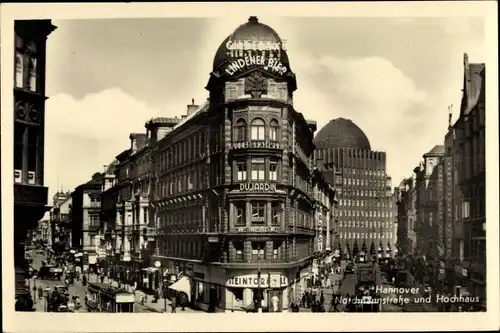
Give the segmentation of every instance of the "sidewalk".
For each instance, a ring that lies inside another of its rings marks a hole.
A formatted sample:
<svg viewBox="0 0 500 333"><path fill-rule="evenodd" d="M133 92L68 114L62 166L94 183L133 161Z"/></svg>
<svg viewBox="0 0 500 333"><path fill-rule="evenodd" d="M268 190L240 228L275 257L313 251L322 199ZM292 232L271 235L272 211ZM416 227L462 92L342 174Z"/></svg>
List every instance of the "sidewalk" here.
<svg viewBox="0 0 500 333"><path fill-rule="evenodd" d="M141 306L153 312L161 313L165 312L165 299L161 298L155 303L153 303L153 296L147 294L140 290L135 290L135 302ZM186 307L184 312L181 307L177 307L176 310L177 313L188 313L203 312L201 311ZM106 278L104 279L104 283L111 283L112 286L117 287L119 285L117 281L110 279ZM131 285L122 284L122 287L131 293L133 289ZM167 298L167 312L171 313L172 310L171 305L171 301ZM95 273L90 280L90 282L95 282L96 278ZM145 304L141 304L141 296L146 296L144 303Z"/></svg>

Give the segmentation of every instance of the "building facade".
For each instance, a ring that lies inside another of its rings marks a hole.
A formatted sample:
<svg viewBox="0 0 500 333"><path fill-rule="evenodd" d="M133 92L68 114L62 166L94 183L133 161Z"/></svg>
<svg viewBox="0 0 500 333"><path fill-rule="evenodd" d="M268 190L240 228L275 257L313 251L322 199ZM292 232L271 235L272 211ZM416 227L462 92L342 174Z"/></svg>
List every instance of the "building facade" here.
<svg viewBox="0 0 500 333"><path fill-rule="evenodd" d="M100 213L101 207L100 197L102 180L103 176L102 173L95 173L91 180L75 188L71 195L72 204L71 211L72 235L72 248L79 250L83 253L82 267L84 271L90 269L95 271L97 268L101 239L105 238L101 233Z"/></svg>
<svg viewBox="0 0 500 333"><path fill-rule="evenodd" d="M469 293L485 302L485 276L486 272L485 261L486 254L485 243L485 110L485 64L469 63L467 54L464 54L464 82L462 102L458 119L452 124L452 105L449 109L449 127L444 139L444 146L439 145L424 156L424 162L414 170L412 180L403 180L399 190L399 208L398 213L400 244L410 253L409 239L414 214L416 223L417 242L414 252L426 256L430 270L426 275L431 278L438 290L455 294ZM417 208L413 212L413 201Z"/></svg>
<svg viewBox="0 0 500 333"><path fill-rule="evenodd" d="M46 70L46 51L47 37L56 27L51 24L51 20L16 20L15 24L14 85L14 185L14 250L16 311L32 311L32 300L30 294L25 285L25 280L28 266L25 260L24 247L28 231L36 228L39 221L50 208L47 206L48 200L48 188L44 186L44 138L45 116L45 102L48 98L45 94Z"/></svg>
<svg viewBox="0 0 500 333"><path fill-rule="evenodd" d="M416 230L416 200L415 179L414 174L412 177L404 179L397 190L398 191L397 198L398 198L397 205L397 215L398 233L397 237L398 241L398 248L401 254L406 256L411 255L416 251L417 238L415 230Z"/></svg>
<svg viewBox="0 0 500 333"><path fill-rule="evenodd" d="M486 272L485 203L486 199L485 182L485 63L469 63L468 54L464 54L464 82L462 99L459 118L450 128L446 140L453 169L452 176L451 198L452 214L452 239L449 253L453 263L449 267L450 275L454 274L452 286L467 287L470 292L484 300L486 296L485 291Z"/></svg>
<svg viewBox="0 0 500 333"><path fill-rule="evenodd" d="M305 280L306 271L311 262L318 228L314 220L315 212L313 160L315 123L306 121L293 107L292 93L296 88L295 76L290 68L285 44L273 29L251 16L248 22L237 28L220 46L215 56L213 69L207 88L210 96L206 103L199 106L192 104L185 115L175 124L156 120L151 123L151 143L154 177L150 199L158 229L156 244L157 252L152 259L162 272L183 273L178 282L189 281L185 288L189 301L195 306L208 311L239 310L261 304L276 312L288 308L290 300L297 296L300 282Z"/></svg>
<svg viewBox="0 0 500 333"><path fill-rule="evenodd" d="M67 191L67 192L60 191L54 195L50 218L52 235L52 248L57 253L62 253L69 250L72 245L71 239L72 235L71 217L72 201L71 192Z"/></svg>
<svg viewBox="0 0 500 333"><path fill-rule="evenodd" d="M396 250L394 230L395 217L393 216L394 208L394 197L392 191L391 179L386 173L386 156L384 152L372 151L368 139L361 129L350 120L342 118L338 118L331 121L320 130L314 140L316 147L315 157L322 160L326 167L324 174L327 179L332 179L334 173L336 178L339 204L338 211L338 237L333 247L339 251L342 255L349 258L355 255L371 255L380 258L386 258L394 256Z"/></svg>

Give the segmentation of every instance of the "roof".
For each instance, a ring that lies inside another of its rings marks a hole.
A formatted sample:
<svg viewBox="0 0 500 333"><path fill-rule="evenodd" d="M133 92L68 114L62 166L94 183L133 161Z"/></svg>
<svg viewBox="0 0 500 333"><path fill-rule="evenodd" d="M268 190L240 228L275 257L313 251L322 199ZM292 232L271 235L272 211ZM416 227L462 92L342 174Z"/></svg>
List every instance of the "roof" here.
<svg viewBox="0 0 500 333"><path fill-rule="evenodd" d="M93 287L102 291L109 294L114 295L120 294L124 293L129 294L125 289L119 288L112 286L109 284L94 282L96 283L89 283L89 287Z"/></svg>
<svg viewBox="0 0 500 333"><path fill-rule="evenodd" d="M469 114L471 110L475 107L478 102L484 100L485 86L485 63L469 63L468 56L467 54L464 54L464 85L463 90L461 110L460 109L461 114L465 115Z"/></svg>
<svg viewBox="0 0 500 333"><path fill-rule="evenodd" d="M444 145L435 145L430 151L423 155L424 157L429 156L436 156L436 155L440 156L444 154L445 153L445 149Z"/></svg>
<svg viewBox="0 0 500 333"><path fill-rule="evenodd" d="M281 43L281 39L274 29L267 25L259 22L257 16L250 16L247 22L239 26L231 35L224 39L224 40L219 47L215 55L213 63L213 69L215 70L228 60L228 54L229 52L226 45L229 40L254 41L272 42ZM288 59L286 52L282 51L282 60L288 63Z"/></svg>
<svg viewBox="0 0 500 333"><path fill-rule="evenodd" d="M332 149L349 148L371 150L370 142L364 132L354 123L350 119L340 118L336 118L327 123L317 134L314 139L315 144L317 149Z"/></svg>

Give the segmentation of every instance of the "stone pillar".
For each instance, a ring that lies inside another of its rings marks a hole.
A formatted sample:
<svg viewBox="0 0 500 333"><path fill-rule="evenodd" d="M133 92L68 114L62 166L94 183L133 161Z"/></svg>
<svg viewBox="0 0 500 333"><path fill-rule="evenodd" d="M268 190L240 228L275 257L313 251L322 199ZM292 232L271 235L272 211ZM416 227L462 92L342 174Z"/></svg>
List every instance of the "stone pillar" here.
<svg viewBox="0 0 500 333"><path fill-rule="evenodd" d="M286 228L286 224L285 220L286 218L285 207L285 203L282 203L280 204L281 208L280 221L280 225L279 227L284 230Z"/></svg>
<svg viewBox="0 0 500 333"><path fill-rule="evenodd" d="M296 238L293 238L292 241L292 245L291 243L292 247L291 252L292 259L296 259L297 257L297 247Z"/></svg>
<svg viewBox="0 0 500 333"><path fill-rule="evenodd" d="M235 210L236 210L235 206L233 202L230 202L229 205L229 214L228 229L230 230L234 229L234 226L236 217Z"/></svg>
<svg viewBox="0 0 500 333"><path fill-rule="evenodd" d="M266 213L265 213L267 225L268 226L270 227L272 224L272 205L270 201L266 203Z"/></svg>
<svg viewBox="0 0 500 333"><path fill-rule="evenodd" d="M228 243L229 256L228 257L228 262L233 262L235 260L236 254L236 250L233 245L233 243L234 242L230 241Z"/></svg>
<svg viewBox="0 0 500 333"><path fill-rule="evenodd" d="M246 204L246 225L248 228L251 224L252 216L252 207L250 202L248 201L244 204Z"/></svg>
<svg viewBox="0 0 500 333"><path fill-rule="evenodd" d="M244 249L243 251L244 261L248 262L251 261L252 257L252 249L251 242L249 241L244 241Z"/></svg>
<svg viewBox="0 0 500 333"><path fill-rule="evenodd" d="M266 241L265 255L265 259L268 261L274 260L273 259L273 241Z"/></svg>

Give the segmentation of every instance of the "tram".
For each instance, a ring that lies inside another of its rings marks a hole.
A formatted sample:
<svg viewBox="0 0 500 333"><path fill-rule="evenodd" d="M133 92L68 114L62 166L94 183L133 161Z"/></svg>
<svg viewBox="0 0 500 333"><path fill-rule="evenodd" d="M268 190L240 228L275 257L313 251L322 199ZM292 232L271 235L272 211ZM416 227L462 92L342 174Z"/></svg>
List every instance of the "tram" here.
<svg viewBox="0 0 500 333"><path fill-rule="evenodd" d="M135 298L133 294L123 289L114 287L110 285L102 283L88 283L86 306L88 312L97 312L120 313L127 313L134 312L134 308Z"/></svg>

